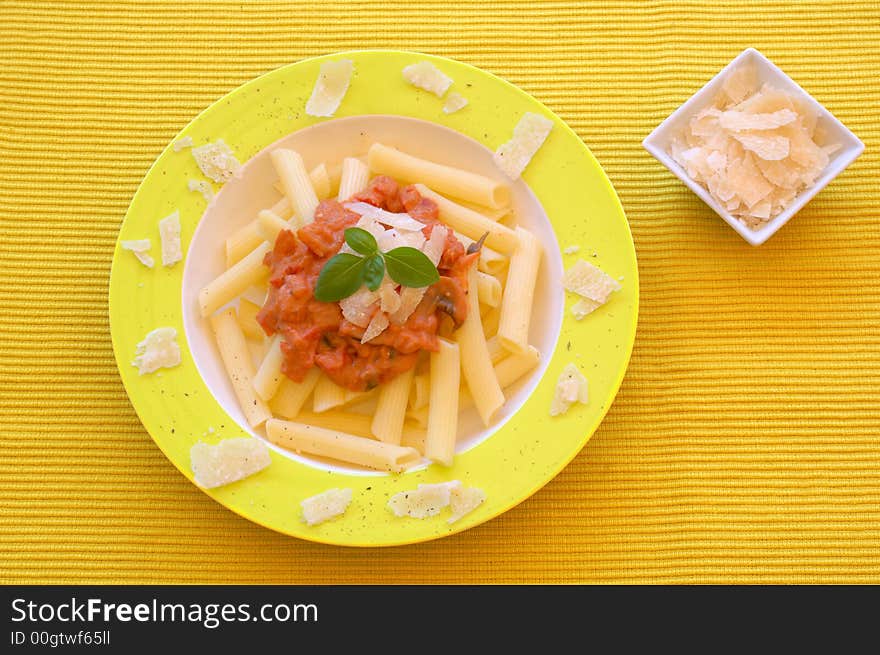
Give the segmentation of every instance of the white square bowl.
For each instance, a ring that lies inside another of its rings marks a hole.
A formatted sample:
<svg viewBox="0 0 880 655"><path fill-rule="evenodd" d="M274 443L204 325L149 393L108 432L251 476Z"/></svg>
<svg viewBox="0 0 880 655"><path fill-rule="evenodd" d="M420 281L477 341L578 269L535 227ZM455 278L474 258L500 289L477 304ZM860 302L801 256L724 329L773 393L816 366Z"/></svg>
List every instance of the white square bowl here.
<svg viewBox="0 0 880 655"><path fill-rule="evenodd" d="M756 246L764 243L832 180L860 155L864 149L864 144L845 126L787 75L759 52L753 48L747 48L648 135L643 141L644 148L683 182L748 242ZM687 173L668 153L668 148L673 136L686 126L691 117L710 104L721 88L726 75L740 65L752 63L757 73L759 84L767 83L800 99L818 114L818 122L827 132L827 143L841 143L841 149L831 155L829 164L814 184L797 195L787 208L759 229L753 230L731 214L713 198L705 188L690 178Z"/></svg>

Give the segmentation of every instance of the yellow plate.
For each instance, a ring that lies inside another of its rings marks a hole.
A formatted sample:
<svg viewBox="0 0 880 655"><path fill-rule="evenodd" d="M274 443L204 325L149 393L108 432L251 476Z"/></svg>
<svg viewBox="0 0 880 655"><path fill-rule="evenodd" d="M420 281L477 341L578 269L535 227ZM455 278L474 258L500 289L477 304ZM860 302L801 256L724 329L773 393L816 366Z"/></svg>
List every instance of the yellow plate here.
<svg viewBox="0 0 880 655"><path fill-rule="evenodd" d="M539 233L546 248L531 335L545 348L538 372L514 390L505 418L488 431L473 430L463 442L451 469L432 464L399 476L358 471L272 450L272 465L254 476L207 493L233 511L266 527L311 541L352 546L388 546L431 540L473 527L515 506L546 484L580 451L607 412L625 373L634 340L638 307L638 274L633 243L621 205L600 165L572 130L535 99L493 75L449 59L400 51L358 51L307 60L278 69L240 87L202 112L177 138L191 136L197 145L223 138L246 164L245 178L265 165L263 149L282 139L291 144L326 143L327 150L309 155L333 158L361 150L378 135L388 140L400 125L398 145L423 152L436 145L439 159L485 172L491 164L490 152L507 139L524 111L539 113L554 120L554 129L513 190L522 222ZM193 310L193 289L223 263L219 248L209 255L209 229L196 233L201 220L233 229L250 219L248 212L264 198L241 193L246 180L227 183L207 212L201 195L187 191L188 179L203 179L187 149L176 153L169 145L151 168L132 201L120 231L119 240L151 238L156 268L147 269L117 243L110 279L110 318L115 357L127 392L145 428L173 464L192 481L189 452L193 443L249 434L216 375L213 351ZM396 518L385 508L390 495L426 483L457 479L482 489L488 498L477 510L449 526L447 510L428 520ZM560 273L581 257L621 280L622 288L606 305L579 322L568 311L577 299L561 290ZM333 120L308 117L303 110L323 60L349 58L356 64L351 86ZM136 345L150 330L164 326L177 328L183 361L180 366L141 377L132 365ZM428 59L456 81L451 88L469 99L468 107L449 116L440 111L444 101L404 83L400 71L408 64ZM311 528L300 521L299 501L333 487L353 489L353 501L344 517ZM551 418L548 411L558 375L567 363L576 363L590 382L590 403L574 405L565 416ZM185 253L197 235L199 252L171 268L161 266L157 220L179 209ZM338 139L354 126L364 141ZM565 255L560 250L573 244L581 247L577 254ZM418 146L406 130L416 130Z"/></svg>

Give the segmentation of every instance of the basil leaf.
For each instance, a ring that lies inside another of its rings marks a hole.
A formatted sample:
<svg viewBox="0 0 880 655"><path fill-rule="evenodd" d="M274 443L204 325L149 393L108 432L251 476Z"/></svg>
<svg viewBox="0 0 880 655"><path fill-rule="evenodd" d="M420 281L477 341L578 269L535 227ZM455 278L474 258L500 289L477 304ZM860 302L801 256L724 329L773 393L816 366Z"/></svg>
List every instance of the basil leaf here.
<svg viewBox="0 0 880 655"><path fill-rule="evenodd" d="M326 262L319 275L314 293L315 298L322 302L336 302L351 295L358 290L363 282L364 276L366 259L350 253L342 253L336 255Z"/></svg>
<svg viewBox="0 0 880 655"><path fill-rule="evenodd" d="M374 236L366 230L356 227L346 228L344 232L345 242L354 250L360 254L368 256L373 255L378 252L378 245Z"/></svg>
<svg viewBox="0 0 880 655"><path fill-rule="evenodd" d="M418 288L428 286L438 281L439 274L435 266L425 254L416 248L403 246L396 248L384 254L386 266L391 279L404 286Z"/></svg>
<svg viewBox="0 0 880 655"><path fill-rule="evenodd" d="M375 254L365 260L364 277L364 282L370 291L376 291L381 284L384 278L385 266L385 262L380 254Z"/></svg>

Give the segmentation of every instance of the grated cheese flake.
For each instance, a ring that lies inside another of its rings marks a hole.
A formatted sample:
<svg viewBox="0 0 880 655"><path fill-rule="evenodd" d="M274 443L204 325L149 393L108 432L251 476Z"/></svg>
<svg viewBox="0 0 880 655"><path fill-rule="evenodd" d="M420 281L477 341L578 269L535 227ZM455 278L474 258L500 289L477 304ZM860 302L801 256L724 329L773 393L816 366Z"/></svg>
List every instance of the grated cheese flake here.
<svg viewBox="0 0 880 655"><path fill-rule="evenodd" d="M494 160L496 164L509 178L514 180L518 178L547 138L553 126L553 122L549 119L538 114L526 112L514 128L512 139L500 146L494 154Z"/></svg>
<svg viewBox="0 0 880 655"><path fill-rule="evenodd" d="M671 141L667 151L692 179L704 187L721 206L750 228L759 229L785 209L801 191L813 185L829 163L829 155L835 153L840 144L826 143L828 136L818 113L805 101L767 84L760 86L754 67L747 65L730 72L722 82L722 89L705 109L699 111Z"/></svg>
<svg viewBox="0 0 880 655"><path fill-rule="evenodd" d="M438 97L442 97L446 92L454 80L441 72L438 68L428 61L422 61L405 67L402 72L404 79L410 84L434 94Z"/></svg>
<svg viewBox="0 0 880 655"><path fill-rule="evenodd" d="M388 504L389 509L398 517L408 517L422 519L437 515L444 508L450 505L451 497L451 490L460 486L460 482L456 480L449 482L430 484L419 484L417 489L399 492L390 498Z"/></svg>
<svg viewBox="0 0 880 655"><path fill-rule="evenodd" d="M588 388L587 381L574 363L569 363L563 370L559 376L551 404L550 415L557 416L566 413L575 402L586 404L588 400Z"/></svg>
<svg viewBox="0 0 880 655"><path fill-rule="evenodd" d="M155 262L148 252L151 248L151 241L148 239L142 239L138 240L131 240L121 241L120 244L123 249L131 251L142 264L148 268L153 268Z"/></svg>
<svg viewBox="0 0 880 655"><path fill-rule="evenodd" d="M190 179L187 184L189 192L197 192L201 193L206 202L210 203L214 197L214 192L211 184L203 180Z"/></svg>
<svg viewBox="0 0 880 655"><path fill-rule="evenodd" d="M379 336L389 325L389 319L387 314L382 311L377 311L373 316L362 337L361 343L364 344Z"/></svg>
<svg viewBox="0 0 880 655"><path fill-rule="evenodd" d="M580 251L580 246L578 245L572 245L565 247L563 251L564 254L574 254Z"/></svg>
<svg viewBox="0 0 880 655"><path fill-rule="evenodd" d="M342 101L349 87L354 68L353 60L344 59L335 61L330 61L322 63L311 95L306 104L305 110L308 115L316 117L330 117L334 115Z"/></svg>
<svg viewBox="0 0 880 655"><path fill-rule="evenodd" d="M137 367L140 375L149 374L160 368L170 368L179 365L181 360L180 350L176 342L177 331L170 327L161 327L149 332L145 337L136 347L136 355L131 365Z"/></svg>
<svg viewBox="0 0 880 655"><path fill-rule="evenodd" d="M454 523L477 508L485 501L486 497L485 493L480 489L472 487L465 487L460 485L450 489L450 503L451 515L447 522L450 524Z"/></svg>
<svg viewBox="0 0 880 655"><path fill-rule="evenodd" d="M198 442L192 446L190 453L191 465L195 480L198 485L207 489L219 487L248 477L268 467L271 462L269 449L262 440L254 438L231 438L214 445Z"/></svg>
<svg viewBox="0 0 880 655"><path fill-rule="evenodd" d="M344 514L352 500L352 489L348 488L341 489L334 488L301 501L302 515L304 522L310 526L314 526Z"/></svg>
<svg viewBox="0 0 880 655"><path fill-rule="evenodd" d="M170 267L182 259L181 239L180 236L181 229L179 211L175 210L172 214L160 220L158 225L160 234L163 266Z"/></svg>
<svg viewBox="0 0 880 655"><path fill-rule="evenodd" d="M588 298L582 298L572 306L571 311L576 320L581 320L601 306L602 305Z"/></svg>
<svg viewBox="0 0 880 655"><path fill-rule="evenodd" d="M179 152L194 145L193 140L191 136L185 136L175 141L172 147L175 152Z"/></svg>
<svg viewBox="0 0 880 655"><path fill-rule="evenodd" d="M442 110L446 114L454 113L462 109L468 105L468 100L456 92L451 92L447 98Z"/></svg>
<svg viewBox="0 0 880 655"><path fill-rule="evenodd" d="M199 168L205 176L218 183L224 183L239 173L241 165L230 148L221 138L215 142L192 148L192 154Z"/></svg>
<svg viewBox="0 0 880 655"><path fill-rule="evenodd" d="M608 299L611 293L622 288L620 284L610 276L594 265L581 259L566 271L563 277L563 285L565 289L603 305Z"/></svg>
<svg viewBox="0 0 880 655"><path fill-rule="evenodd" d="M357 326L365 328L369 325L375 311L375 306L379 296L377 292L370 291L366 286L362 286L360 289L350 296L339 301L343 316L348 321Z"/></svg>

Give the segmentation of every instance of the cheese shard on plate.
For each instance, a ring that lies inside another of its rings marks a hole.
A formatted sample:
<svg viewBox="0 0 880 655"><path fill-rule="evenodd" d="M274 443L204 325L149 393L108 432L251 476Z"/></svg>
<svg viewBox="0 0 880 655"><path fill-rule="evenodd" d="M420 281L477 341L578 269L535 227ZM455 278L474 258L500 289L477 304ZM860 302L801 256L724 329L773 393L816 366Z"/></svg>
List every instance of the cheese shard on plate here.
<svg viewBox="0 0 880 655"><path fill-rule="evenodd" d="M576 320L581 320L601 306L601 304L588 298L581 298L576 304L572 306L571 311Z"/></svg>
<svg viewBox="0 0 880 655"><path fill-rule="evenodd" d="M549 119L538 114L526 112L515 126L511 140L501 145L495 153L494 160L497 166L511 179L517 179L546 140L553 126L553 122Z"/></svg>
<svg viewBox="0 0 880 655"><path fill-rule="evenodd" d="M550 416L557 416L566 413L575 402L586 404L588 400L588 387L587 380L574 364L570 363L563 370L558 379L553 399L551 403Z"/></svg>
<svg viewBox="0 0 880 655"><path fill-rule="evenodd" d="M198 485L207 489L219 487L248 477L268 467L271 462L269 449L262 440L255 438L231 438L214 445L198 442L192 446L190 453L191 465L195 480Z"/></svg>
<svg viewBox="0 0 880 655"><path fill-rule="evenodd" d="M307 102L305 110L308 115L316 117L330 117L334 115L342 101L349 87L354 68L353 60L343 59L336 61L329 61L321 64L320 70L311 95Z"/></svg>
<svg viewBox="0 0 880 655"><path fill-rule="evenodd" d="M170 267L182 259L181 239L180 236L181 229L179 211L175 210L173 213L159 221L159 227L163 265Z"/></svg>
<svg viewBox="0 0 880 655"><path fill-rule="evenodd" d="M123 249L131 251L142 264L148 268L153 268L155 262L151 256L148 253L151 247L151 241L148 239L141 239L139 240L133 240L121 241L120 244Z"/></svg>
<svg viewBox="0 0 880 655"><path fill-rule="evenodd" d="M174 142L173 147L174 152L179 152L184 149L192 147L194 144L193 140L191 136L186 136L181 138Z"/></svg>
<svg viewBox="0 0 880 655"><path fill-rule="evenodd" d="M430 484L420 484L417 489L399 492L391 497L388 503L389 509L398 517L406 516L421 519L437 515L445 507L449 506L451 499L451 490L460 486L460 482L456 480L449 482Z"/></svg>
<svg viewBox="0 0 880 655"><path fill-rule="evenodd" d="M214 197L213 189L208 181L191 179L187 183L188 191L201 193L206 202L211 202Z"/></svg>
<svg viewBox="0 0 880 655"><path fill-rule="evenodd" d="M456 92L451 92L447 98L442 110L446 114L454 113L462 109L468 105L468 100Z"/></svg>
<svg viewBox="0 0 880 655"><path fill-rule="evenodd" d="M239 172L241 166L231 149L221 138L215 142L192 148L192 154L199 168L205 176L218 183L225 183Z"/></svg>
<svg viewBox="0 0 880 655"><path fill-rule="evenodd" d="M352 489L348 488L341 489L334 488L301 501L302 515L304 521L310 526L314 526L344 514L352 500Z"/></svg>
<svg viewBox="0 0 880 655"><path fill-rule="evenodd" d="M160 368L171 368L180 364L181 358L180 349L176 342L177 332L173 327L160 327L148 333L143 340L136 347L136 355L131 365L137 367L140 375L150 374Z"/></svg>
<svg viewBox="0 0 880 655"><path fill-rule="evenodd" d="M572 267L565 271L563 278L563 285L565 289L600 304L605 304L612 292L620 290L621 286L617 281L597 267L580 258Z"/></svg>
<svg viewBox="0 0 880 655"><path fill-rule="evenodd" d="M450 503L451 515L447 522L450 524L454 523L470 513L485 501L486 497L485 493L480 489L472 487L465 487L460 485L450 489Z"/></svg>
<svg viewBox="0 0 880 655"><path fill-rule="evenodd" d="M405 67L402 72L404 79L412 85L432 93L441 98L446 92L454 80L441 72L438 68L428 61L422 61Z"/></svg>

